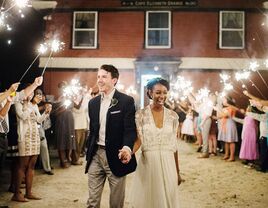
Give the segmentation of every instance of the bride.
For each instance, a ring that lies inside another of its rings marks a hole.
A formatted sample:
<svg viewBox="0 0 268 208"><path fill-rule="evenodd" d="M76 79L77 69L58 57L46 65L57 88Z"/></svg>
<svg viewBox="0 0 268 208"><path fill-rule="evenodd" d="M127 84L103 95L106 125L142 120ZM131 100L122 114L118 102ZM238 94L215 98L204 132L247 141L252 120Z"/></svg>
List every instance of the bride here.
<svg viewBox="0 0 268 208"><path fill-rule="evenodd" d="M178 198L178 186L181 182L181 178L179 172L177 145L177 138L176 138L178 123L178 117L176 113L164 107L165 102L169 88L169 83L165 80L161 78L156 78L149 81L147 85L147 95L154 102L143 109L136 112L136 122L138 134L138 138L135 143L133 152L136 152L141 146L141 155L138 162L138 166L133 179L129 197L129 203L131 208L175 208L179 207Z"/></svg>

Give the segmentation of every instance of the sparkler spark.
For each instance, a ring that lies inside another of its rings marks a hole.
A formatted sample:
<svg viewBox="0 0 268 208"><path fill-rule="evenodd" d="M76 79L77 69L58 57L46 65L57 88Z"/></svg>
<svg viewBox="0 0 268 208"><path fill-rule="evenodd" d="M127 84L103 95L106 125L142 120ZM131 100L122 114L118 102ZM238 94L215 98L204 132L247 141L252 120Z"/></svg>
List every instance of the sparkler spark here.
<svg viewBox="0 0 268 208"><path fill-rule="evenodd" d="M256 72L258 67L261 66L256 62L258 61L254 61L250 62L249 70Z"/></svg>
<svg viewBox="0 0 268 208"><path fill-rule="evenodd" d="M222 73L221 72L220 77L224 83L229 79L230 79L230 76L228 74Z"/></svg>
<svg viewBox="0 0 268 208"><path fill-rule="evenodd" d="M15 0L15 5L19 7L19 8L23 8L27 6L28 6L29 2L29 0Z"/></svg>
<svg viewBox="0 0 268 208"><path fill-rule="evenodd" d="M250 72L248 71L245 71L241 72L237 72L235 73L235 77L237 81L244 80L248 79L250 75Z"/></svg>
<svg viewBox="0 0 268 208"><path fill-rule="evenodd" d="M230 83L225 83L224 88L224 90L229 91L229 90L233 90L233 85Z"/></svg>
<svg viewBox="0 0 268 208"><path fill-rule="evenodd" d="M62 45L63 47L64 43L59 41L59 40L54 39L53 41L52 39L51 46L51 50L52 52L56 52L60 50L61 48L62 50Z"/></svg>

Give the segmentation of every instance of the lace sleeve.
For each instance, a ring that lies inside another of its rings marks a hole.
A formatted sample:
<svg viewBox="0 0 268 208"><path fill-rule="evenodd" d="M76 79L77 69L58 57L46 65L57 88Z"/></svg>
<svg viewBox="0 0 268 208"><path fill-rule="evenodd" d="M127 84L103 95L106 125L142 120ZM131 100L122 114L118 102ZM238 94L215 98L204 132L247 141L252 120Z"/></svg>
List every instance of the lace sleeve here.
<svg viewBox="0 0 268 208"><path fill-rule="evenodd" d="M138 136L141 141L143 141L143 131L142 133L143 125L143 112L144 111L140 110L138 111L137 111L135 115L135 119L137 131Z"/></svg>

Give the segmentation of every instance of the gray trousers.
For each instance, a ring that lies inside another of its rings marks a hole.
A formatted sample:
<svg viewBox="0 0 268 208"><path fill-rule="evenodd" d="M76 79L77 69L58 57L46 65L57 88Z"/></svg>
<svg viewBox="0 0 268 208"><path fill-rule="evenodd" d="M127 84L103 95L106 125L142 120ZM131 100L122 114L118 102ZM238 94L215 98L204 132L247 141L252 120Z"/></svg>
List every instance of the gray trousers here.
<svg viewBox="0 0 268 208"><path fill-rule="evenodd" d="M42 163L42 164L44 171L48 172L51 171L50 159L49 154L47 142L46 138L42 137L44 138L41 138L40 145L40 155Z"/></svg>
<svg viewBox="0 0 268 208"><path fill-rule="evenodd" d="M109 185L110 189L110 198L109 200L110 208L123 208L124 204L125 193L125 189L126 177L118 177L113 174L110 169L107 160L105 149L98 148L96 155L94 156L89 168L88 173L88 177L89 197L87 203L87 207L90 208L100 208L101 197L106 178L108 178Z"/></svg>
<svg viewBox="0 0 268 208"><path fill-rule="evenodd" d="M202 131L201 131L203 143L202 152L203 153L207 154L208 152L209 145L208 144L209 133L211 125L211 118L208 118L204 123Z"/></svg>

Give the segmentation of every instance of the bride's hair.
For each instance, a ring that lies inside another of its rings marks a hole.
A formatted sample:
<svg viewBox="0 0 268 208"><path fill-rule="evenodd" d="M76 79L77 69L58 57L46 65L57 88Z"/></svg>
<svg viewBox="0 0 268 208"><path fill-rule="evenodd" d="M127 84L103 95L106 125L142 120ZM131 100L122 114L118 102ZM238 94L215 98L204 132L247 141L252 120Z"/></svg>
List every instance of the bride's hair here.
<svg viewBox="0 0 268 208"><path fill-rule="evenodd" d="M169 92L170 86L170 85L168 81L160 77L156 77L158 78L154 78L148 81L147 86L146 84L147 90L147 95L151 100L152 98L149 93L149 91L153 89L153 88L156 84L160 84L166 87Z"/></svg>

